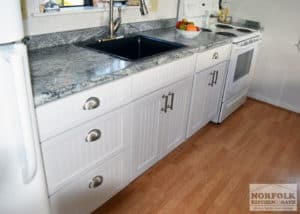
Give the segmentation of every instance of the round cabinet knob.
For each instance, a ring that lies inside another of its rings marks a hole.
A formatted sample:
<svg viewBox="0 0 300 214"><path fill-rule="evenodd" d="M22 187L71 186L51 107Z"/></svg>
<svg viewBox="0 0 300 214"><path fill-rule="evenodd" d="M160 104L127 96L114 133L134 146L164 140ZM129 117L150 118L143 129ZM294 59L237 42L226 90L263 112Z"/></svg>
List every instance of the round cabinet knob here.
<svg viewBox="0 0 300 214"><path fill-rule="evenodd" d="M91 182L90 182L88 187L91 189L99 187L103 182L103 176L99 176L101 175L94 177Z"/></svg>
<svg viewBox="0 0 300 214"><path fill-rule="evenodd" d="M212 58L215 59L215 60L219 58L219 54L220 53L216 52L214 53Z"/></svg>
<svg viewBox="0 0 300 214"><path fill-rule="evenodd" d="M83 109L86 110L91 110L95 109L100 106L100 100L96 97L92 97L88 99L87 99L83 106Z"/></svg>
<svg viewBox="0 0 300 214"><path fill-rule="evenodd" d="M98 140L99 138L100 140L101 135L101 131L97 129L96 129L89 131L89 132L85 140L87 141L85 142L93 142Z"/></svg>

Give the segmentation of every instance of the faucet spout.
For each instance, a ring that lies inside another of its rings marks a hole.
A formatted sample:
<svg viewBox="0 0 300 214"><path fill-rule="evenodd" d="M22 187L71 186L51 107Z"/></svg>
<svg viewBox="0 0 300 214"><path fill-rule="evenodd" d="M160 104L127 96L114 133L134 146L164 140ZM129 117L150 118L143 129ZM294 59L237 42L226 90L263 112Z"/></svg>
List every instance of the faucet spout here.
<svg viewBox="0 0 300 214"><path fill-rule="evenodd" d="M120 27L122 22L121 11L121 7L118 7L118 19L117 17L114 21L114 0L109 0L109 22L108 26L109 38L107 39L111 40L116 38L116 33ZM140 9L141 15L146 15L149 13L145 0L139 0L140 4Z"/></svg>
<svg viewBox="0 0 300 214"><path fill-rule="evenodd" d="M114 18L114 0L110 0L109 5L109 39L111 39L115 38L115 34L117 30L118 30L121 25L122 20L121 15L121 7L118 7L118 17L115 21Z"/></svg>

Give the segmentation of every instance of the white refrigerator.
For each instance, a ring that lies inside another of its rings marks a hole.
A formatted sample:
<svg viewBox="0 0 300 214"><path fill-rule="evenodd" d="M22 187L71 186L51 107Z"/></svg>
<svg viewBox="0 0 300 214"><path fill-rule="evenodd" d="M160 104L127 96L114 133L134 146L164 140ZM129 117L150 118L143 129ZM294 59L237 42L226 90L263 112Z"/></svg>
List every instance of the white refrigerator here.
<svg viewBox="0 0 300 214"><path fill-rule="evenodd" d="M21 41L24 36L22 22L21 12L19 0L8 0L1 1L0 14L0 25L1 29L0 34L0 213L7 214L18 214L22 213L39 214L50 214L49 207L48 197L43 167L34 107L26 46Z"/></svg>

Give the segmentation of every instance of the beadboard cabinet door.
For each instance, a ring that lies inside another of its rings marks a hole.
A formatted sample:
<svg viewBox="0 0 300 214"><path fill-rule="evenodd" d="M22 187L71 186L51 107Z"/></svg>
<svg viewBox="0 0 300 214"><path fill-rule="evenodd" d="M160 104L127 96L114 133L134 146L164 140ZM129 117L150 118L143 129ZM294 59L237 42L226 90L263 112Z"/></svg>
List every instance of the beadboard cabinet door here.
<svg viewBox="0 0 300 214"><path fill-rule="evenodd" d="M142 173L155 163L158 159L158 153L159 131L159 123L160 113L162 106L162 91L158 91L139 100L134 103L132 107L133 113L132 127L133 149L133 176L136 177Z"/></svg>
<svg viewBox="0 0 300 214"><path fill-rule="evenodd" d="M194 80L192 96L189 119L187 136L190 137L209 122L213 120L217 117L220 106L224 84L225 79L227 71L227 62L224 62L213 67L203 71L198 72L195 76Z"/></svg>
<svg viewBox="0 0 300 214"><path fill-rule="evenodd" d="M145 97L137 101L133 105L133 129L132 127L133 135L133 157L134 161L133 166L134 171L133 173L135 177L141 174L161 158L178 146L181 142L185 141L191 90L192 86L192 77L179 82L178 82Z"/></svg>
<svg viewBox="0 0 300 214"><path fill-rule="evenodd" d="M169 95L168 104L169 107L166 113L161 110L160 125L160 134L159 132L160 140L160 159L166 155L174 149L183 142L186 138L186 134L188 119L189 110L191 95L193 80L192 76L191 78L179 82L169 87L165 90L165 94Z"/></svg>
<svg viewBox="0 0 300 214"><path fill-rule="evenodd" d="M217 72L215 78L215 82L212 87L208 87L207 105L205 109L206 110L205 115L207 115L207 119L210 121L217 121L217 119L219 112L222 98L224 90L225 85L225 81L227 73L228 63L227 61L224 62L215 66L211 69L211 72Z"/></svg>

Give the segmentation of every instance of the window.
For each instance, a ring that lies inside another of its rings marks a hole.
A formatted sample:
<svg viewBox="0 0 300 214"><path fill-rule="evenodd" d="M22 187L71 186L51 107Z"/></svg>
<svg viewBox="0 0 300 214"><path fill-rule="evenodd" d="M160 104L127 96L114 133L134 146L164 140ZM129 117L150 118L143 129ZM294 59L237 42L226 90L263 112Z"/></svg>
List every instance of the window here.
<svg viewBox="0 0 300 214"><path fill-rule="evenodd" d="M56 1L60 6L61 7L69 7L84 6L92 6L93 4L93 0L56 0Z"/></svg>

